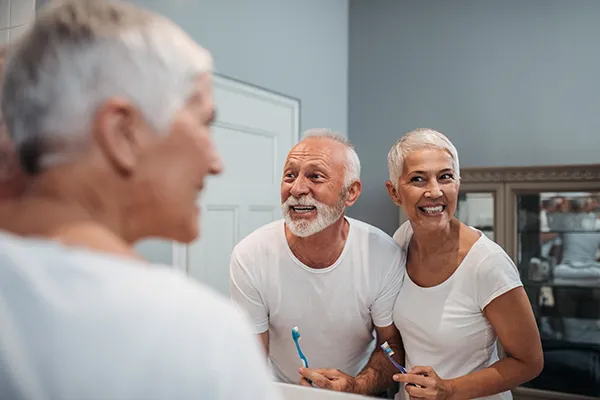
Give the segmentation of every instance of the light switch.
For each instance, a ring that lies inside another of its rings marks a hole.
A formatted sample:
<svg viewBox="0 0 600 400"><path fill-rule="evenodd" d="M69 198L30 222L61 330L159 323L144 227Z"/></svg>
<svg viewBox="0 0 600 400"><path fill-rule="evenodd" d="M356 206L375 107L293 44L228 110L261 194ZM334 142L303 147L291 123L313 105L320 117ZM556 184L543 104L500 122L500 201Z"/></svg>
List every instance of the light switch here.
<svg viewBox="0 0 600 400"><path fill-rule="evenodd" d="M35 15L35 0L10 0L10 22L9 20L10 27L13 27L27 24L33 20Z"/></svg>

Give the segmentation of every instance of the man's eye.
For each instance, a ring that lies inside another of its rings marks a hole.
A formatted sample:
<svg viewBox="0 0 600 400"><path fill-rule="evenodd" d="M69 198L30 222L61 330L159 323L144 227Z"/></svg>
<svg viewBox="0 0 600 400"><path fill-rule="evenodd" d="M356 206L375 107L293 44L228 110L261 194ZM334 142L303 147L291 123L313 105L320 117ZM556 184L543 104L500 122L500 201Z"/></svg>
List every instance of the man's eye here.
<svg viewBox="0 0 600 400"><path fill-rule="evenodd" d="M445 180L454 179L454 175L449 173L445 173L447 174L443 174L440 178L440 179Z"/></svg>
<svg viewBox="0 0 600 400"><path fill-rule="evenodd" d="M312 174L311 177L313 179L321 179L323 176L320 174Z"/></svg>

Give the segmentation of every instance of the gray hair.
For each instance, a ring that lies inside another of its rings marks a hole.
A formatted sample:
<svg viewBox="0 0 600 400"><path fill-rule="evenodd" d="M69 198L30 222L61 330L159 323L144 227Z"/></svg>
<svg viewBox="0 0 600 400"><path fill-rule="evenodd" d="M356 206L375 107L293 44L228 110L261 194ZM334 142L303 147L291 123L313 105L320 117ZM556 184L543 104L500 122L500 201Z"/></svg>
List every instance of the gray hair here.
<svg viewBox="0 0 600 400"><path fill-rule="evenodd" d="M344 187L346 190L355 182L360 180L361 167L359 158L352 143L340 133L326 128L317 128L313 129L309 129L303 133L301 141L311 138L323 138L332 140L342 144L346 147L347 151L345 164Z"/></svg>
<svg viewBox="0 0 600 400"><path fill-rule="evenodd" d="M449 153L453 161L453 169L457 179L460 179L459 160L456 148L446 136L436 130L424 128L419 128L404 135L394 144L388 154L388 167L390 180L395 188L403 171L403 163L408 154L417 150L430 149L436 149L443 150Z"/></svg>
<svg viewBox="0 0 600 400"><path fill-rule="evenodd" d="M101 0L55 0L43 8L34 22L10 49L5 67L2 108L7 126L27 172L33 173L57 163L67 161L74 150L89 143L90 124L98 107L110 97L126 98L135 104L155 131L166 132L173 116L188 99L192 92L195 79L203 73L212 71L212 60L207 51L201 48L177 26L168 19L125 2Z"/></svg>

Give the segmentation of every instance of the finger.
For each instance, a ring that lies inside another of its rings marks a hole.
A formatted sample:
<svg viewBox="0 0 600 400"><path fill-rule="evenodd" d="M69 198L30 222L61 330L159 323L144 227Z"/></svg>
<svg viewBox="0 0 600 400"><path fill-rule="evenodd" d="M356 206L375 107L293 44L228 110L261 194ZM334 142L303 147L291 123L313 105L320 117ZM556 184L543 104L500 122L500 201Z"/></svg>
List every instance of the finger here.
<svg viewBox="0 0 600 400"><path fill-rule="evenodd" d="M403 379L403 375L405 374L403 374L397 373L399 374L394 374L392 377L394 381L399 382L404 382Z"/></svg>
<svg viewBox="0 0 600 400"><path fill-rule="evenodd" d="M407 385L404 390L408 393L410 398L422 399L426 398L426 393L424 388L420 388L415 386L411 386Z"/></svg>
<svg viewBox="0 0 600 400"><path fill-rule="evenodd" d="M432 386L432 379L428 377L421 375L410 373L405 374L397 374L393 376L393 379L398 382L410 383L419 385L420 386L427 387Z"/></svg>
<svg viewBox="0 0 600 400"><path fill-rule="evenodd" d="M309 374L313 373L314 369L310 368L299 368L298 371L298 373L304 377L308 377L309 375Z"/></svg>
<svg viewBox="0 0 600 400"><path fill-rule="evenodd" d="M312 387L311 383L309 383L309 381L304 377L302 377L299 382L299 383L301 386L305 386Z"/></svg>
<svg viewBox="0 0 600 400"><path fill-rule="evenodd" d="M412 368L408 372L412 374L431 375L435 373L435 372L432 367L428 366L416 366Z"/></svg>
<svg viewBox="0 0 600 400"><path fill-rule="evenodd" d="M323 388L327 388L327 389L331 387L331 383L329 379L319 373L315 370L310 368L300 368L298 371L303 377L311 381L316 386Z"/></svg>
<svg viewBox="0 0 600 400"><path fill-rule="evenodd" d="M315 369L316 372L324 376L329 379L335 379L347 375L336 369Z"/></svg>

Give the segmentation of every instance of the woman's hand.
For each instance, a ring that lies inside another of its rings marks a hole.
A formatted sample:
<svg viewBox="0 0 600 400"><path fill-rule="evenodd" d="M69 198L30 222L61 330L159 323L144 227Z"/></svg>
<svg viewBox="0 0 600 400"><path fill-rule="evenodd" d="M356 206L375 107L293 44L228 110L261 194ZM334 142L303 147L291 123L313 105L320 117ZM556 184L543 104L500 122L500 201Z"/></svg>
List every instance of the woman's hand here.
<svg viewBox="0 0 600 400"><path fill-rule="evenodd" d="M412 399L443 400L451 399L454 394L454 389L450 380L442 380L430 366L417 366L406 372L408 374L397 374L392 377L396 382L402 382L406 383L405 389Z"/></svg>

